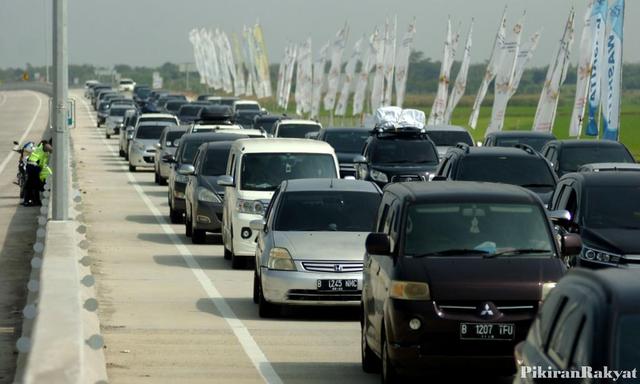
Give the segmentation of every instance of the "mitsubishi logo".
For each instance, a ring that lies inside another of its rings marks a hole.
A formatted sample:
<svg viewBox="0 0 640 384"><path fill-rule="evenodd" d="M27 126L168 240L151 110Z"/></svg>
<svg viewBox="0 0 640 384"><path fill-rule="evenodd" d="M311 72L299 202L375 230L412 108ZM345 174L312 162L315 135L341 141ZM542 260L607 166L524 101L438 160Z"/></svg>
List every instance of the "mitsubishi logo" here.
<svg viewBox="0 0 640 384"><path fill-rule="evenodd" d="M494 316L494 312L493 311L488 303L485 303L483 308L480 313L480 316L485 317L490 317Z"/></svg>

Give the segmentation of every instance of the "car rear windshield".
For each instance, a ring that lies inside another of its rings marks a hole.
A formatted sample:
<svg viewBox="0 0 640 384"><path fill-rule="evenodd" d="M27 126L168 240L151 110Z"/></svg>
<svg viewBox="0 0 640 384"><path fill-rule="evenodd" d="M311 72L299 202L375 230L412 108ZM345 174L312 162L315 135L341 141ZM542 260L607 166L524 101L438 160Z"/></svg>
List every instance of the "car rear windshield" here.
<svg viewBox="0 0 640 384"><path fill-rule="evenodd" d="M372 158L372 162L376 164L438 164L438 159L437 151L431 141L427 140L387 139L381 139L376 142L373 149Z"/></svg>
<svg viewBox="0 0 640 384"><path fill-rule="evenodd" d="M469 133L461 131L428 131L427 134L432 141L438 146L454 146L459 143L465 143L473 147L473 141Z"/></svg>
<svg viewBox="0 0 640 384"><path fill-rule="evenodd" d="M230 146L224 148L208 148L205 159L202 168L201 174L205 176L218 176L226 174L227 163L229 155L230 150Z"/></svg>
<svg viewBox="0 0 640 384"><path fill-rule="evenodd" d="M151 94L152 90L149 88L138 88L135 92L136 95L141 98L145 98L149 96Z"/></svg>
<svg viewBox="0 0 640 384"><path fill-rule="evenodd" d="M307 133L313 132L317 132L321 129L319 125L311 124L282 124L278 128L277 136L283 138L304 138Z"/></svg>
<svg viewBox="0 0 640 384"><path fill-rule="evenodd" d="M236 104L235 107L236 110L254 110L258 111L260 110L260 106L257 104Z"/></svg>
<svg viewBox="0 0 640 384"><path fill-rule="evenodd" d="M150 118L140 117L138 123L143 122L158 122L171 123L176 124L176 119L171 117L158 117Z"/></svg>
<svg viewBox="0 0 640 384"><path fill-rule="evenodd" d="M610 228L640 230L640 185L636 186L594 186L586 188L586 208L584 218L586 226L590 228Z"/></svg>
<svg viewBox="0 0 640 384"><path fill-rule="evenodd" d="M136 139L159 139L163 131L166 127L166 125L142 125L137 128L136 134Z"/></svg>
<svg viewBox="0 0 640 384"><path fill-rule="evenodd" d="M591 146L564 148L561 153L560 158L560 169L564 172L573 172L577 171L579 167L585 164L596 163L611 162L634 163L633 159L624 147L618 146L611 147Z"/></svg>
<svg viewBox="0 0 640 384"><path fill-rule="evenodd" d="M126 111L130 110L131 109L121 108L112 108L109 113L110 116L119 116L121 117L125 115Z"/></svg>
<svg viewBox="0 0 640 384"><path fill-rule="evenodd" d="M640 327L640 315L635 314L633 315L626 315L622 316L618 324L617 336L617 340L615 344L617 346L616 357L616 365L613 369L631 371L636 370L640 361L640 348L637 347L640 345L640 333L638 330Z"/></svg>
<svg viewBox="0 0 640 384"><path fill-rule="evenodd" d="M548 138L534 137L504 137L496 139L496 146L505 147L512 147L518 144L523 144L527 145L531 147L537 151L540 151L545 144L553 139L552 137Z"/></svg>
<svg viewBox="0 0 640 384"><path fill-rule="evenodd" d="M183 136L185 132L183 131L172 131L167 133L165 141L165 146L168 147L174 147L174 148L178 146L177 140L181 138Z"/></svg>
<svg viewBox="0 0 640 384"><path fill-rule="evenodd" d="M491 182L510 184L529 187L541 187L554 188L556 183L552 172L543 158L539 157L524 158L522 157L498 156L493 157L485 156L470 156L463 159L457 174L456 180L470 181Z"/></svg>
<svg viewBox="0 0 640 384"><path fill-rule="evenodd" d="M241 190L272 191L276 189L283 180L293 179L316 178L337 178L334 156L327 154L293 153L255 153L244 155L242 159L241 174Z"/></svg>
<svg viewBox="0 0 640 384"><path fill-rule="evenodd" d="M291 192L284 195L279 207L273 229L280 231L330 231L353 232L369 232L373 230L375 220L380 199L378 193L364 192L322 191L314 192L307 191L303 192Z"/></svg>
<svg viewBox="0 0 640 384"><path fill-rule="evenodd" d="M324 140L332 146L336 152L347 153L361 153L363 147L365 142L370 135L368 131L364 130L352 131L337 131L327 131L324 136Z"/></svg>
<svg viewBox="0 0 640 384"><path fill-rule="evenodd" d="M258 129L262 129L269 134L273 134L273 130L276 122L278 120L263 119L265 120L260 120L255 124L254 128Z"/></svg>
<svg viewBox="0 0 640 384"><path fill-rule="evenodd" d="M515 250L531 250L526 256L544 255L548 257L554 248L547 218L540 207L534 205L489 203L452 203L448 204L418 204L410 206L407 216L405 238L405 255L416 256L462 256L478 254L490 254Z"/></svg>

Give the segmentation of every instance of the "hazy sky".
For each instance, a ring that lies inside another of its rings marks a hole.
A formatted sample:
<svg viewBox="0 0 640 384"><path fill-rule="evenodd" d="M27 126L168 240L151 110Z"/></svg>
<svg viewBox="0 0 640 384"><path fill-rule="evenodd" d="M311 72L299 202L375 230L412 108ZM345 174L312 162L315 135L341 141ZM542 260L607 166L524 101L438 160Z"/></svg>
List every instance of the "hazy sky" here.
<svg viewBox="0 0 640 384"><path fill-rule="evenodd" d="M69 0L69 62L75 64L84 63L107 66L120 63L154 66L167 62L193 62L191 45L188 40L188 31L194 27L218 27L229 33L241 31L243 24L252 24L258 19L263 26L270 61L279 62L287 41L301 41L308 36L312 37L315 56L320 46L330 39L344 22L348 20L351 30L346 55L350 52L353 42L365 33L370 33L376 24L382 25L387 17L398 16L398 29L403 33L410 20L415 16L417 20L417 31L414 47L435 60L440 60L448 15L452 16L454 28L461 21L464 39L471 19L475 18L474 44L472 50L472 62L482 62L488 58L503 7L507 4L510 24L515 22L526 9L525 37L543 27L540 44L532 62L536 66L547 65L556 49L572 3L576 8L576 36L573 54L575 61L587 0L299 0ZM26 64L41 65L45 60L45 45L50 48L50 35L47 31L51 26L50 16L52 0L0 0L0 67L18 67ZM627 0L624 59L628 62L640 62L640 0Z"/></svg>

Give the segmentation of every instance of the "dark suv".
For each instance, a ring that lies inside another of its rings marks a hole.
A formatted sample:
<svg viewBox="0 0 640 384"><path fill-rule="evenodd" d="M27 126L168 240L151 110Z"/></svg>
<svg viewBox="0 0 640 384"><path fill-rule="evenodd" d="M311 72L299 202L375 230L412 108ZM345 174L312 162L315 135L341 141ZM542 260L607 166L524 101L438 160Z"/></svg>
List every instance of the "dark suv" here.
<svg viewBox="0 0 640 384"><path fill-rule="evenodd" d="M582 269L578 269L570 272L549 295L542 306L531 328L526 340L517 346L515 354L521 369L513 383L547 383L553 380L533 379L532 370L536 366L551 371L574 371L589 367L593 372L606 370L610 371L628 372L618 381L624 383L637 382L637 379L631 380L640 360L640 308L637 301L640 296L640 279L635 271L605 270L595 272ZM604 377L563 382L579 382L595 384L618 382Z"/></svg>
<svg viewBox="0 0 640 384"><path fill-rule="evenodd" d="M424 129L406 127L386 129L378 128L373 130L364 145L361 156L357 156L354 160L356 171L356 178L374 182L383 188L387 183L413 181L427 181L438 165L438 155L436 147Z"/></svg>
<svg viewBox="0 0 640 384"><path fill-rule="evenodd" d="M514 147L472 147L464 144L460 144L454 148L449 150L445 156L436 173L435 180L453 180L491 182L517 185L531 190L537 194L545 204L548 204L557 182L557 178L548 161L532 148L525 145L518 145Z"/></svg>
<svg viewBox="0 0 640 384"><path fill-rule="evenodd" d="M640 268L640 172L582 172L567 174L560 179L551 202L551 209L569 211L573 225L567 228L581 234L583 245L582 253L570 263L579 266L593 268L611 267L630 268Z"/></svg>
<svg viewBox="0 0 640 384"><path fill-rule="evenodd" d="M324 141L330 144L335 150L338 160L340 168L340 178L348 176L356 177L355 173L354 158L362 153L363 146L369 137L369 131L363 128L341 128L327 127L320 130L316 140Z"/></svg>
<svg viewBox="0 0 640 384"><path fill-rule="evenodd" d="M547 143L543 148L541 152L549 161L559 177L571 172L577 172L580 167L585 164L609 162L626 163L635 163L635 160L628 150L622 143L606 140L555 140Z"/></svg>
<svg viewBox="0 0 640 384"><path fill-rule="evenodd" d="M510 147L519 144L524 144L529 146L538 151L540 151L548 141L556 140L556 137L551 133L547 132L525 131L500 131L487 134L482 146L491 147L489 146Z"/></svg>
<svg viewBox="0 0 640 384"><path fill-rule="evenodd" d="M468 369L472 367L498 375L514 372L513 348L518 342L523 340L542 300L566 271L553 228L539 199L531 191L515 186L489 183L459 182L418 183L397 183L386 187L379 209L375 233L368 234L364 262L362 305L362 366L367 373L382 368L383 382L395 382L401 374L420 374L437 369ZM561 239L563 251L569 253L579 252L578 235L569 234Z"/></svg>

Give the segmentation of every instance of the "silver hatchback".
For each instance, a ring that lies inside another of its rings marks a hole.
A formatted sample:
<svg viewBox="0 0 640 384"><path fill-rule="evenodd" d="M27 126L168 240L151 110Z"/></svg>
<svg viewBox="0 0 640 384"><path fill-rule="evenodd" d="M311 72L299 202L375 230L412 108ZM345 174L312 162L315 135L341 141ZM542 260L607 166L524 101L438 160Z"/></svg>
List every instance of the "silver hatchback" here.
<svg viewBox="0 0 640 384"><path fill-rule="evenodd" d="M264 218L251 222L251 229L258 231L254 278L254 302L259 304L260 317L276 317L282 305L309 305L354 306L359 305L361 296L364 247L367 234L373 229L381 197L381 191L374 183L357 180L322 179L300 179L284 181L276 191Z"/></svg>

